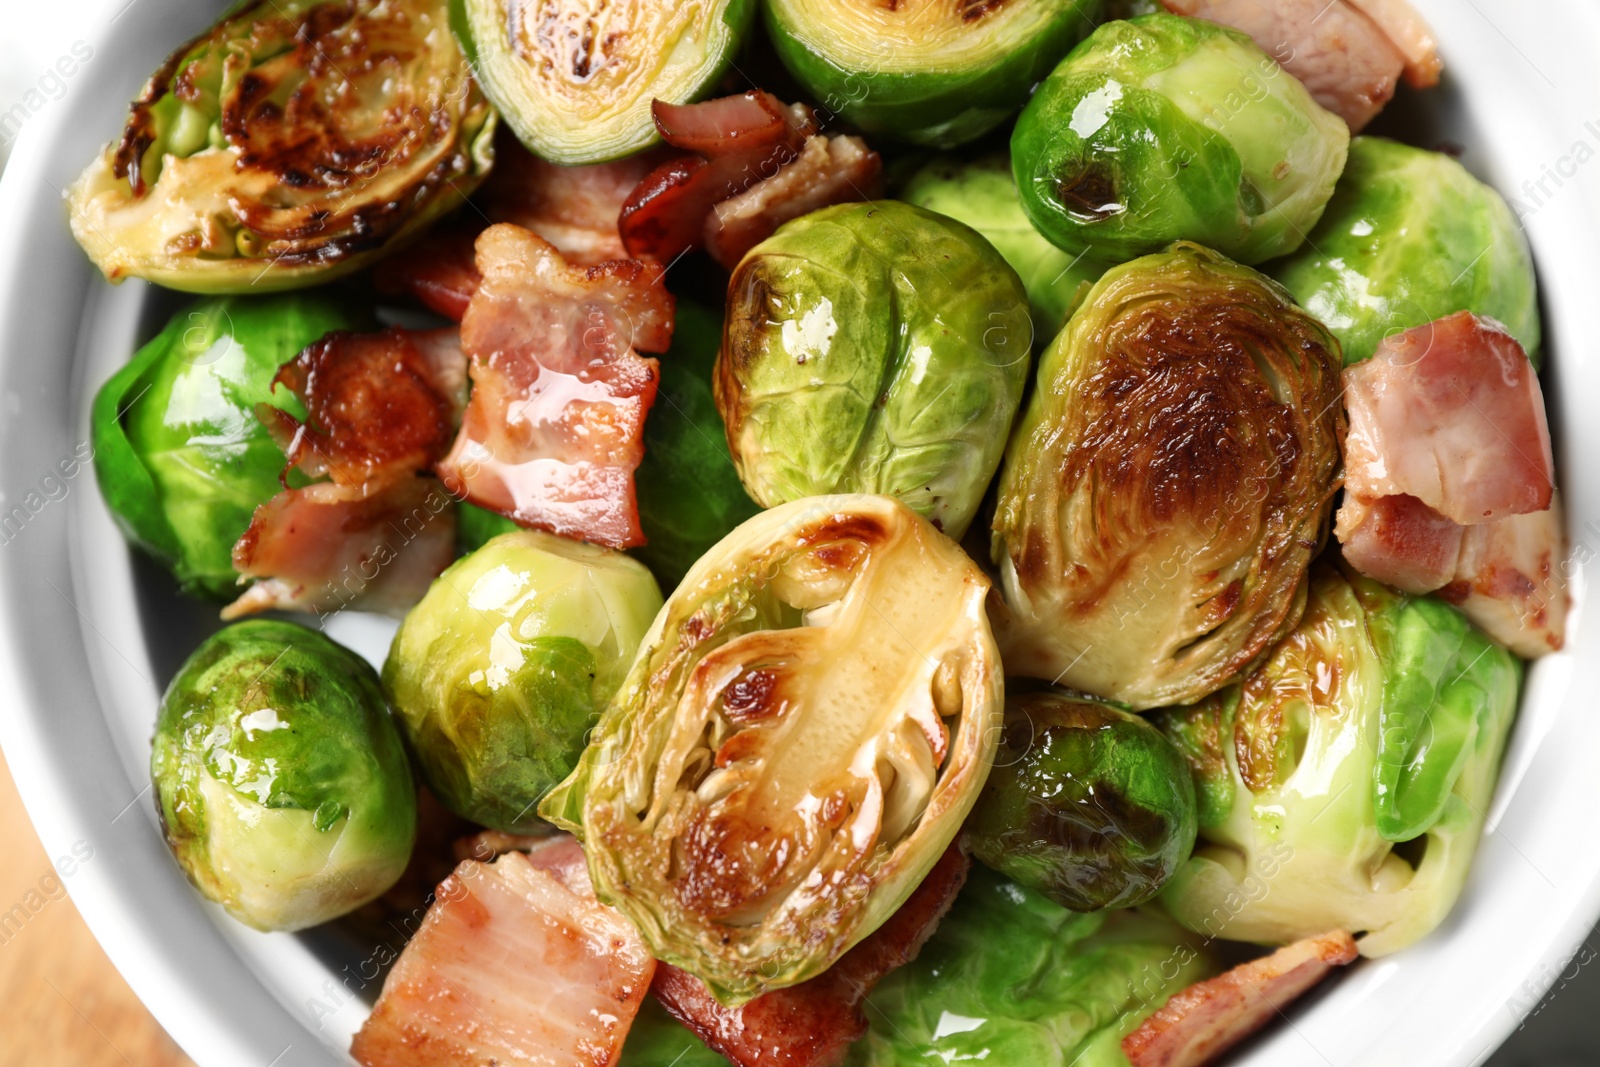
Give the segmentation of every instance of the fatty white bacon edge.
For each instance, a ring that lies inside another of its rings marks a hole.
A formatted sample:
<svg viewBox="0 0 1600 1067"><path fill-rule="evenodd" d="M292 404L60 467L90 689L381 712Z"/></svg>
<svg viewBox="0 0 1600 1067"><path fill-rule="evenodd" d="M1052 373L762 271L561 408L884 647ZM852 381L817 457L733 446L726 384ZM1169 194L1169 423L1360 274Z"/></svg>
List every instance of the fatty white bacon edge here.
<svg viewBox="0 0 1600 1067"><path fill-rule="evenodd" d="M466 860L439 886L436 901L386 980L376 1007L352 1043L351 1055L365 1067L483 1067L518 1064L540 1067L609 1067L615 1063L657 966L627 920L595 899L578 843L564 836L536 846L529 853L507 852L489 864Z"/></svg>
<svg viewBox="0 0 1600 1067"><path fill-rule="evenodd" d="M1547 510L1464 528L1455 577L1437 592L1440 597L1454 604L1487 634L1522 657L1531 659L1563 648L1568 596L1563 570L1565 541L1561 508L1557 497Z"/></svg>
<svg viewBox="0 0 1600 1067"><path fill-rule="evenodd" d="M1162 0L1169 12L1205 19L1245 32L1286 71L1301 81L1320 105L1343 118L1353 133L1361 131L1391 99L1403 72L1409 83L1418 88L1437 83L1440 67L1436 47L1426 24L1404 0Z"/></svg>
<svg viewBox="0 0 1600 1067"><path fill-rule="evenodd" d="M1282 1008L1320 982L1335 967L1351 963L1358 955L1356 943L1347 931L1337 930L1284 947L1265 957L1244 963L1218 976L1195 984L1174 995L1122 1042L1122 1050L1133 1067L1198 1067L1211 1061L1270 1021Z"/></svg>

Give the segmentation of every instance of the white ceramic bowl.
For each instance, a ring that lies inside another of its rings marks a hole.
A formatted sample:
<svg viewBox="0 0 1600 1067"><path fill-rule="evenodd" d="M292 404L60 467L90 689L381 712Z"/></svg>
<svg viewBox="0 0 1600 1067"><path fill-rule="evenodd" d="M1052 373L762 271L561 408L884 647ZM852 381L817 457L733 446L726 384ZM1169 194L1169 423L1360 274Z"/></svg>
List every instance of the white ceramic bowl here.
<svg viewBox="0 0 1600 1067"><path fill-rule="evenodd" d="M192 0L138 0L114 24L83 31L95 49L62 98L31 123L0 186L0 520L20 506L28 521L0 529L0 742L39 832L82 914L137 993L189 1054L205 1067L280 1067L347 1062L344 1051L374 992L360 948L320 935L260 935L228 920L189 889L161 839L149 793L148 744L160 687L214 622L209 607L176 599L151 565L129 556L85 468L63 475L88 438L88 406L95 390L163 321L180 300L136 281L113 289L98 277L68 234L60 192L120 126L127 102L170 49L211 20L221 5ZM1600 532L1600 418L1584 415L1585 397L1600 396L1592 315L1600 292L1600 99L1594 92L1600 45L1600 6L1582 0L1416 0L1437 29L1450 72L1445 86L1384 120L1415 143L1464 145L1466 165L1517 202L1541 273L1547 343L1546 383L1574 546L1573 575L1578 604L1568 650L1531 670L1516 731L1472 877L1454 914L1430 939L1398 956L1366 964L1251 1050L1247 1063L1262 1065L1465 1065L1482 1060L1538 1000L1600 913L1600 772L1600 719L1590 703L1600 691L1600 630L1581 608ZM334 635L381 660L391 626L375 620L343 616Z"/></svg>

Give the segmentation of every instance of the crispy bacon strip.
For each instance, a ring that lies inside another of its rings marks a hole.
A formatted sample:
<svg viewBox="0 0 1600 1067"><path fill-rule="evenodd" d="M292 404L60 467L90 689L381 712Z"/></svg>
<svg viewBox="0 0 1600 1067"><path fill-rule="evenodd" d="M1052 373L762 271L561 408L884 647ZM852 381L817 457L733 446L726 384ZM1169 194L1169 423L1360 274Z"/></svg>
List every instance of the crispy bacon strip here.
<svg viewBox="0 0 1600 1067"><path fill-rule="evenodd" d="M435 904L389 974L372 1013L352 1042L351 1055L365 1067L458 1067L465 1064L614 1065L657 966L631 924L595 899L579 847L570 837L560 837L527 853L508 852L489 864L466 860L438 888Z"/></svg>
<svg viewBox="0 0 1600 1067"><path fill-rule="evenodd" d="M705 221L716 204L775 174L782 165L796 158L816 128L811 112L802 106L786 107L770 93L755 91L688 105L674 105L658 100L651 105L657 128L667 143L688 153L662 163L637 185L622 208L617 223L629 255L667 262L703 242Z"/></svg>
<svg viewBox="0 0 1600 1067"><path fill-rule="evenodd" d="M462 322L462 344L471 359L472 396L453 448L436 469L447 485L474 504L499 512L523 525L618 548L642 544L632 476L642 456L642 428L658 384L657 364L634 350L663 352L672 340L673 299L661 283L661 265L621 259L585 269L570 268L555 249L539 237L511 224L496 224L477 238L477 264L484 278Z"/></svg>
<svg viewBox="0 0 1600 1067"><path fill-rule="evenodd" d="M1324 979L1336 967L1348 964L1358 956L1356 943L1347 931L1339 930L1291 944L1265 957L1242 964L1218 976L1194 984L1176 994L1122 1041L1122 1049L1132 1067L1202 1067L1270 1021L1282 1008Z"/></svg>
<svg viewBox="0 0 1600 1067"><path fill-rule="evenodd" d="M832 1067L842 1061L851 1043L864 1034L868 1023L860 1005L880 980L891 971L913 960L948 910L965 881L970 861L952 845L905 904L875 932L860 942L826 972L800 985L769 992L736 1009L721 1006L698 978L669 964L658 965L652 989L667 1011L695 1032L706 1044L739 1067Z"/></svg>
<svg viewBox="0 0 1600 1067"><path fill-rule="evenodd" d="M749 249L769 236L786 221L833 204L869 200L881 194L881 158L858 137L809 137L798 157L780 167L777 172L716 205L705 221L703 240L707 251L723 266L731 269Z"/></svg>
<svg viewBox="0 0 1600 1067"><path fill-rule="evenodd" d="M1547 510L1464 528L1460 555L1453 579L1438 590L1441 597L1457 605L1481 629L1519 655L1531 659L1563 648L1568 596L1562 566L1565 541L1559 499Z"/></svg>
<svg viewBox="0 0 1600 1067"><path fill-rule="evenodd" d="M1441 68L1435 43L1425 23L1405 0L1162 0L1172 13L1210 20L1245 32L1289 73L1302 82L1321 106L1343 117L1352 132L1359 132L1391 100L1402 72L1414 87L1423 88L1437 83Z"/></svg>
<svg viewBox="0 0 1600 1067"><path fill-rule="evenodd" d="M468 303L481 281L474 260L474 230L459 222L440 227L399 253L384 260L374 267L372 275L374 287L383 295L413 299L435 313L457 322L464 316Z"/></svg>

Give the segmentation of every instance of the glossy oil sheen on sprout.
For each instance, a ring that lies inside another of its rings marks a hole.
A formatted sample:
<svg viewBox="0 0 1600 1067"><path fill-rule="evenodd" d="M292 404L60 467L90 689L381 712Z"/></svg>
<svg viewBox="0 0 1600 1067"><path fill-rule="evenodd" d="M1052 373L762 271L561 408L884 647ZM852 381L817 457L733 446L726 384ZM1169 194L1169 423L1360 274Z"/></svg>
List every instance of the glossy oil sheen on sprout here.
<svg viewBox="0 0 1600 1067"><path fill-rule="evenodd" d="M897 909L947 848L981 788L994 752L1001 712L1001 674L983 606L989 583L959 548L904 506L882 496L829 496L778 506L745 522L694 567L658 616L625 683L607 710L575 774L541 804L541 815L582 835L598 895L633 920L655 956L697 975L723 1003L736 1004L818 974Z"/></svg>
<svg viewBox="0 0 1600 1067"><path fill-rule="evenodd" d="M1200 847L1163 892L1162 903L1179 922L1204 935L1281 944L1334 928L1366 933L1359 943L1363 955L1380 956L1404 948L1437 927L1458 897L1479 838L1515 709L1521 670L1516 658L1475 631L1458 612L1431 598L1408 598L1366 579L1318 566L1303 621L1244 682L1190 707L1163 712L1156 718L1189 756L1202 795Z"/></svg>
<svg viewBox="0 0 1600 1067"><path fill-rule="evenodd" d="M150 763L157 804L168 841L191 882L241 921L262 930L295 930L331 919L377 897L396 881L409 859L417 822L414 789L404 749L388 711L375 673L364 660L312 630L276 621L254 620L233 625L212 636L195 651L168 688L158 715Z"/></svg>
<svg viewBox="0 0 1600 1067"><path fill-rule="evenodd" d="M407 615L393 642L382 676L428 786L446 807L473 821L510 833L537 829L536 804L574 768L598 715L619 685L662 599L654 580L643 565L617 552L525 529L501 535L450 567Z"/></svg>
<svg viewBox="0 0 1600 1067"><path fill-rule="evenodd" d="M1105 24L1065 58L1029 101L1012 133L1012 159L1023 207L1034 224L1062 249L1115 261L1153 252L1176 240L1194 240L1249 264L1294 251L1321 215L1345 164L1349 133L1342 120L1318 106L1306 90L1244 35L1209 22L1159 14Z"/></svg>
<svg viewBox="0 0 1600 1067"><path fill-rule="evenodd" d="M1031 331L1026 295L1015 272L979 233L952 219L895 201L830 207L789 223L745 256L731 278L724 341L716 372L716 395L736 467L750 495L766 506L837 491L883 493L899 498L954 538L965 532L999 463L1030 367Z"/></svg>
<svg viewBox="0 0 1600 1067"><path fill-rule="evenodd" d="M1304 604L1307 568L1325 537L1344 429L1337 342L1268 278L1201 247L1181 244L1108 271L1040 361L1036 389L1014 435L1001 473L993 543L1007 608L998 629L1009 672L1047 679L1140 709L1195 700L1236 679L1296 623Z"/></svg>

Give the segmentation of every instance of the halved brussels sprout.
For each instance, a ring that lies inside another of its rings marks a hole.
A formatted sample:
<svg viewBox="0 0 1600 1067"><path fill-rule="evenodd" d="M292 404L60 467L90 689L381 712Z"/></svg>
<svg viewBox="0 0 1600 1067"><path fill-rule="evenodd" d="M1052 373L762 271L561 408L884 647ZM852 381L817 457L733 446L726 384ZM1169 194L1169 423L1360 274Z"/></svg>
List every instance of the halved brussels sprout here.
<svg viewBox="0 0 1600 1067"><path fill-rule="evenodd" d="M377 898L399 878L409 859L416 829L416 797L404 748L385 704L376 673L363 659L312 630L277 621L254 620L231 625L205 640L176 675L163 697L153 740L151 771L158 810L169 845L193 885L239 920L260 930L295 930L327 921Z"/></svg>
<svg viewBox="0 0 1600 1067"><path fill-rule="evenodd" d="M382 679L429 788L451 811L494 829L516 833L537 830L536 804L574 768L601 710L618 688L662 600L655 582L643 565L618 552L526 529L498 536L445 571L407 615L393 641Z"/></svg>
<svg viewBox="0 0 1600 1067"><path fill-rule="evenodd" d="M259 292L310 285L356 270L462 203L492 165L495 118L447 27L446 0L248 0L170 56L133 104L120 143L109 145L68 191L73 233L110 282L132 276L195 293Z"/></svg>
<svg viewBox="0 0 1600 1067"><path fill-rule="evenodd" d="M676 308L672 345L660 361L660 380L656 399L644 427L645 452L635 477L640 524L648 542L631 553L649 566L665 590L673 589L696 561L740 523L760 510L744 489L728 452L727 435L713 396L712 381L723 328L723 316L700 305L679 298Z"/></svg>
<svg viewBox="0 0 1600 1067"><path fill-rule="evenodd" d="M905 201L966 223L985 237L1018 273L1029 298L1036 342L1045 344L1059 332L1072 312L1109 265L1083 253L1075 255L1062 251L1039 233L1023 212L1008 157L999 155L968 162L946 157L928 164L915 174L900 193Z"/></svg>
<svg viewBox="0 0 1600 1067"><path fill-rule="evenodd" d="M975 867L960 898L914 961L890 973L871 995L868 1034L853 1047L846 1062L849 1067L924 1067L931 1063L983 1063L997 1067L1127 1067L1119 1042L1177 991L1219 970L1201 940L1159 917L1132 912L1076 914L1023 887Z"/></svg>
<svg viewBox="0 0 1600 1067"><path fill-rule="evenodd" d="M1360 137L1351 142L1349 162L1324 215L1300 252L1270 268L1275 277L1341 340L1347 365L1368 359L1384 337L1466 310L1500 320L1538 365L1541 334L1535 274L1527 241L1514 214L1501 196L1449 156L1374 137Z"/></svg>
<svg viewBox="0 0 1600 1067"><path fill-rule="evenodd" d="M1337 927L1361 934L1360 952L1374 957L1402 949L1437 927L1460 893L1492 796L1503 748L1516 709L1520 662L1439 601L1407 598L1365 578L1321 567L1312 579L1309 605L1300 625L1245 682L1188 708L1164 712L1157 718L1186 751L1208 802L1202 806L1201 844L1160 898L1170 913L1193 931L1232 939L1284 943Z"/></svg>
<svg viewBox="0 0 1600 1067"><path fill-rule="evenodd" d="M650 108L654 99L681 105L705 95L727 69L754 17L756 0L693 0L671 3L636 0L598 4L588 0L549 0L533 6L514 0L450 0L452 25L490 99L524 145L549 162L572 166L618 159L650 146L659 139Z"/></svg>
<svg viewBox="0 0 1600 1067"><path fill-rule="evenodd" d="M1086 911L1133 906L1152 898L1192 852L1197 827L1194 786L1182 753L1147 721L1107 704L1049 690L1008 697L1004 737L988 782L966 826L964 838L976 859L1071 910Z"/></svg>
<svg viewBox="0 0 1600 1067"><path fill-rule="evenodd" d="M544 817L582 836L597 894L631 919L656 957L697 975L724 1004L740 1004L769 989L796 984L821 972L896 910L940 858L981 790L1000 730L1003 678L983 606L989 582L956 545L899 502L880 496L830 496L781 505L747 520L694 566L655 621L622 688L606 711L575 773L540 805Z"/></svg>
<svg viewBox="0 0 1600 1067"><path fill-rule="evenodd" d="M714 388L735 464L749 494L764 506L834 492L867 492L894 495L956 539L968 526L998 464L1028 375L1032 335L1025 293L1015 272L980 234L955 220L896 201L834 206L794 220L746 254L730 278L728 314Z"/></svg>
<svg viewBox="0 0 1600 1067"><path fill-rule="evenodd" d="M838 113L865 131L937 147L952 147L980 136L1010 117L1025 101L1034 84L1094 26L1103 6L1102 0L1019 0L954 4L944 0L769 0L764 9L769 33L784 64L830 113Z"/></svg>
<svg viewBox="0 0 1600 1067"><path fill-rule="evenodd" d="M1040 232L1063 249L1117 261L1152 252L1175 240L1193 240L1251 264L1296 250L1321 215L1345 164L1349 135L1343 120L1319 107L1304 87L1243 34L1210 22L1159 14L1104 24L1060 64L1029 101L1012 133L1012 158L1023 207Z"/></svg>
<svg viewBox="0 0 1600 1067"><path fill-rule="evenodd" d="M1009 672L1048 679L1141 709L1198 699L1240 676L1297 622L1304 605L1307 567L1324 539L1338 472L1343 429L1337 341L1266 277L1197 245L1182 244L1107 271L1040 362L1036 389L1013 437L1001 475L992 546L1008 608L998 628Z"/></svg>
<svg viewBox="0 0 1600 1067"><path fill-rule="evenodd" d="M304 409L288 390L272 388L279 366L333 329L358 329L367 324L367 314L323 293L272 296L212 298L183 309L95 395L91 427L97 483L116 522L130 541L171 568L185 591L230 598L239 593L231 549L249 526L255 509L279 492L284 453L255 415L257 404L269 404L304 419Z"/></svg>

